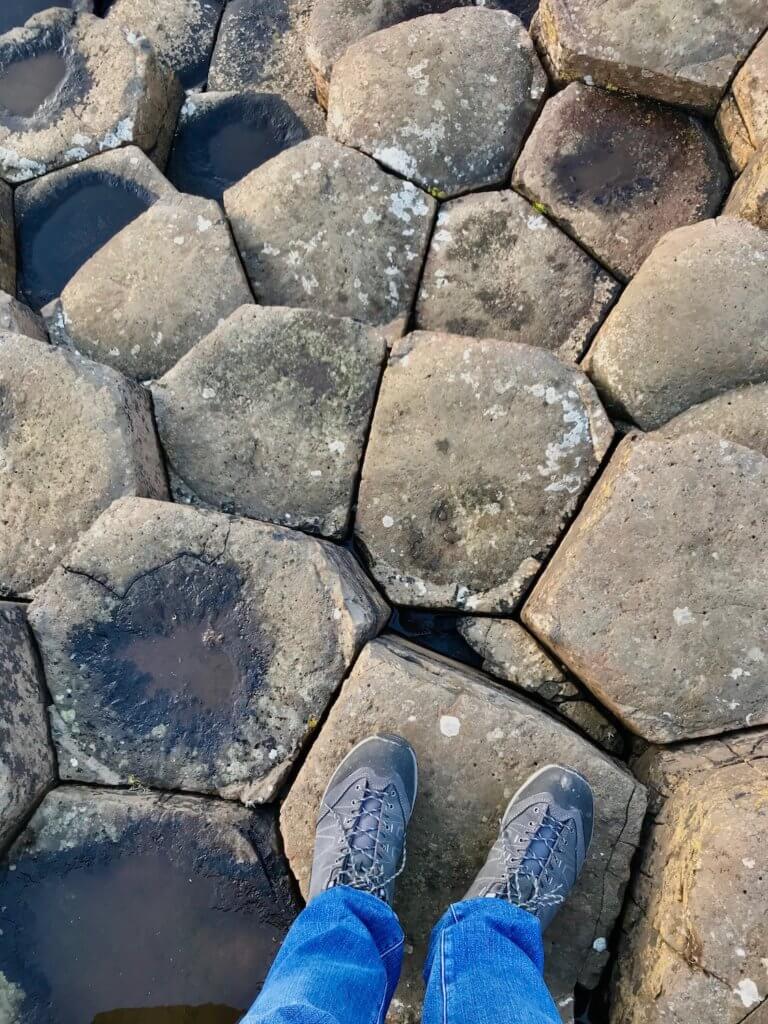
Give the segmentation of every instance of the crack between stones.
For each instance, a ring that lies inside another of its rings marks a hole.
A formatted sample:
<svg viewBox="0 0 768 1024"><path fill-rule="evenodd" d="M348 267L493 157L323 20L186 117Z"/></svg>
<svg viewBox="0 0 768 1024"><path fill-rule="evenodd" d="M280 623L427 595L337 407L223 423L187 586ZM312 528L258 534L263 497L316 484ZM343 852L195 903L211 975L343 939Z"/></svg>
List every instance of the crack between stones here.
<svg viewBox="0 0 768 1024"><path fill-rule="evenodd" d="M766 1005L768 1005L768 996L766 996L754 1007L748 1011L746 1015L738 1020L735 1024L745 1024Z"/></svg>

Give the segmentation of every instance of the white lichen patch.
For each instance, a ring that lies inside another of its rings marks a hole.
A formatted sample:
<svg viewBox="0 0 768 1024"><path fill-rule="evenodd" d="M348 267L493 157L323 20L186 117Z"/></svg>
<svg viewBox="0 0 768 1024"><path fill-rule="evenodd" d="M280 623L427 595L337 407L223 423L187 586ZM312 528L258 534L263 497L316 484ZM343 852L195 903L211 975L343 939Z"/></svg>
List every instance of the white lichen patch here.
<svg viewBox="0 0 768 1024"><path fill-rule="evenodd" d="M451 738L458 736L460 731L461 725L460 721L457 717L450 715L444 715L440 717L439 724L440 732L445 736Z"/></svg>

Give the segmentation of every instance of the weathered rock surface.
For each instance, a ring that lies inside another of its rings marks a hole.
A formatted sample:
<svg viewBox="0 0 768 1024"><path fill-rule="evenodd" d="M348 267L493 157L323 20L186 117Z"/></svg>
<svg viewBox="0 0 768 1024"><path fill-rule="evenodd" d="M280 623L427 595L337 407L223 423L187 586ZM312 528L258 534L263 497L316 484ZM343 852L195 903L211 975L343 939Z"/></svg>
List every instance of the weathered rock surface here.
<svg viewBox="0 0 768 1024"><path fill-rule="evenodd" d="M0 180L0 289L16 294L16 246L14 234L13 195L11 188Z"/></svg>
<svg viewBox="0 0 768 1024"><path fill-rule="evenodd" d="M0 332L0 507L3 511L0 527L0 597L25 596L45 580L75 540L113 500L126 494L163 498L167 495L164 472L155 437L148 394L110 369L68 352L17 334Z"/></svg>
<svg viewBox="0 0 768 1024"><path fill-rule="evenodd" d="M476 7L461 7L444 14L429 15L380 31L352 45L335 66L329 94L328 131L333 137L374 157L381 164L442 198L505 181L546 90L546 78L530 38L519 19L507 12Z"/></svg>
<svg viewBox="0 0 768 1024"><path fill-rule="evenodd" d="M600 4L590 0L542 0L534 22L534 31L556 78L563 80L584 79L602 86L617 88L646 97L714 113L731 77L768 24L764 5L753 0L741 0L720 4L702 0L680 0L673 4L651 0L628 4L623 0L606 0Z"/></svg>
<svg viewBox="0 0 768 1024"><path fill-rule="evenodd" d="M47 9L50 5L50 0L5 0L0 15L0 34L7 32L13 28L21 26L33 15ZM56 6L78 10L85 10L92 11L93 7L92 0L61 0Z"/></svg>
<svg viewBox="0 0 768 1024"><path fill-rule="evenodd" d="M347 316L376 325L391 325L396 334L402 333L416 290L437 203L411 184L386 174L370 159L325 137L314 137L275 157L225 193L224 202L244 264L259 303L314 308L339 316Z"/></svg>
<svg viewBox="0 0 768 1024"><path fill-rule="evenodd" d="M768 616L764 597L768 583L765 522L768 517L768 460L759 454L709 434L693 434L674 439L633 434L624 440L523 608L523 621L630 729L650 741L661 743L724 732L768 721L768 698L765 644Z"/></svg>
<svg viewBox="0 0 768 1024"><path fill-rule="evenodd" d="M108 149L132 142L147 152L156 148L174 122L181 102L181 90L174 76L159 63L148 42L110 20L57 8L36 15L22 28L12 30L0 39L0 178L18 183Z"/></svg>
<svg viewBox="0 0 768 1024"><path fill-rule="evenodd" d="M197 797L117 792L65 786L47 796L0 870L0 926L5 931L0 953L0 991L7 1024L76 1024L80 1021L145 1020L234 1022L253 999L297 908L277 844L273 819L270 813Z"/></svg>
<svg viewBox="0 0 768 1024"><path fill-rule="evenodd" d="M743 218L750 221L760 228L768 230L768 140L752 157L732 190L724 209L724 214Z"/></svg>
<svg viewBox="0 0 768 1024"><path fill-rule="evenodd" d="M712 216L718 211L731 179L709 131L693 116L644 101L574 83L548 101L529 138L514 171L513 186L542 207L567 231L613 272L626 280L635 273L661 236L672 229Z"/></svg>
<svg viewBox="0 0 768 1024"><path fill-rule="evenodd" d="M506 341L473 339L440 333L416 332L395 343L378 400L363 469L355 531L371 570L394 604L511 612L557 539L608 448L614 432L587 377L543 350Z"/></svg>
<svg viewBox="0 0 768 1024"><path fill-rule="evenodd" d="M666 423L659 431L664 437L674 438L697 432L711 432L728 441L753 449L768 458L768 384L741 387L724 393L692 407Z"/></svg>
<svg viewBox="0 0 768 1024"><path fill-rule="evenodd" d="M0 693L0 850L2 850L54 780L55 771L53 752L49 740L42 682L27 626L24 606L0 601L0 673L3 683Z"/></svg>
<svg viewBox="0 0 768 1024"><path fill-rule="evenodd" d="M768 142L768 35L765 35L754 49L734 79L731 87L718 113L717 124L735 170L741 171L757 149Z"/></svg>
<svg viewBox="0 0 768 1024"><path fill-rule="evenodd" d="M619 415L646 430L653 429L693 405L740 385L768 381L768 290L765 283L768 266L768 234L742 219L724 217L669 232L656 246L599 331L583 364L607 404Z"/></svg>
<svg viewBox="0 0 768 1024"><path fill-rule="evenodd" d="M173 490L179 500L191 497L221 509L336 538L344 537L386 347L383 335L357 322L312 311L250 305L242 307L198 345L153 387L154 409L161 439L169 464Z"/></svg>
<svg viewBox="0 0 768 1024"><path fill-rule="evenodd" d="M85 263L67 284L50 318L48 326L57 340L142 381L162 375L233 310L253 300L224 215L216 202L183 194L162 198L122 230Z"/></svg>
<svg viewBox="0 0 768 1024"><path fill-rule="evenodd" d="M547 979L567 1018L571 1017L574 982L593 986L608 955L595 940L608 936L619 910L645 807L644 791L629 774L570 729L520 697L475 672L398 640L387 639L369 644L359 658L282 807L281 830L292 869L306 893L311 860L314 823L323 790L336 762L358 741L372 732L397 732L411 740L419 760L420 790L409 832L407 869L398 881L396 905L414 953L407 957L394 1018L412 1020L418 1015L421 991L420 972L430 929L447 905L463 896L497 834L499 819L513 792L537 766L562 759L585 773L594 788L599 808L594 843L580 881L545 938L546 950L557 949L557 956L547 956Z"/></svg>
<svg viewBox="0 0 768 1024"><path fill-rule="evenodd" d="M617 1024L686 1024L693 1020L706 1024L762 1024L768 1000L765 955L768 944L768 876L764 870L768 827L765 790L768 784L768 730L669 750L650 748L635 768L652 789L654 816L624 920L614 975L612 1021Z"/></svg>
<svg viewBox="0 0 768 1024"><path fill-rule="evenodd" d="M47 341L47 335L43 319L25 305L4 292L0 291L0 332L15 333L24 335L42 341Z"/></svg>
<svg viewBox="0 0 768 1024"><path fill-rule="evenodd" d="M360 647L384 625L387 609L348 552L297 533L253 521L157 502L126 500L114 504L84 537L34 601L30 613L53 700L52 722L62 778L111 784L140 783L161 788L214 793L246 802L270 801L306 738L311 734Z"/></svg>
<svg viewBox="0 0 768 1024"><path fill-rule="evenodd" d="M507 339L546 348L571 361L579 359L620 290L617 282L569 238L514 192L507 191L465 196L442 205L438 215L415 309L415 326L420 329L439 330L466 335Z"/></svg>

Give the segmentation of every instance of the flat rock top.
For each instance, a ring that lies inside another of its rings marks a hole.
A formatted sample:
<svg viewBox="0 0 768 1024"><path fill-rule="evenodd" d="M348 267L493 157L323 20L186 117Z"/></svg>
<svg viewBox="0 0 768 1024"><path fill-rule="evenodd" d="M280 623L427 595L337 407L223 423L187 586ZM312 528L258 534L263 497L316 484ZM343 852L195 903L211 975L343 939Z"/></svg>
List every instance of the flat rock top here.
<svg viewBox="0 0 768 1024"><path fill-rule="evenodd" d="M502 182L507 178L525 134L539 106L546 87L546 78L530 39L519 18L503 11L469 7L419 18L376 33L351 46L335 66L329 94L328 132L340 141L368 153L386 167L442 197Z"/></svg>
<svg viewBox="0 0 768 1024"><path fill-rule="evenodd" d="M355 530L373 574L394 603L482 611L511 611L560 533L604 455L614 433L592 387L582 373L543 350L510 342L473 339L438 333L416 332L397 342L383 380L363 469Z"/></svg>
<svg viewBox="0 0 768 1024"><path fill-rule="evenodd" d="M669 421L660 429L660 433L670 438L698 432L711 432L726 440L752 449L768 458L768 384L741 387L724 393L692 407Z"/></svg>
<svg viewBox="0 0 768 1024"><path fill-rule="evenodd" d="M706 433L672 438L630 435L618 449L580 514L536 586L523 611L523 620L627 726L648 740L664 743L768 722L765 639L768 615L763 597L768 581L765 522L768 518L768 461L757 453Z"/></svg>

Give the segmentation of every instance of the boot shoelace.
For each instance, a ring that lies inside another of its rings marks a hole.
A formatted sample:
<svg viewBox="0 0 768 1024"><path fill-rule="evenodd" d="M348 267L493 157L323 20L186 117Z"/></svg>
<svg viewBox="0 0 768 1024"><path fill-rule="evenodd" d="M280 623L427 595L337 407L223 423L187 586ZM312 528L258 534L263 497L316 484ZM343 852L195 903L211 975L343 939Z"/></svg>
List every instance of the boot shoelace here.
<svg viewBox="0 0 768 1024"><path fill-rule="evenodd" d="M565 897L560 884L552 886L553 878L551 872L552 866L561 866L556 850L563 834L573 829L571 823L561 821L548 813L545 808L539 821L530 820L521 825L513 825L516 834L511 838L508 829L501 834L505 873L493 890L521 908L533 913L545 906L561 904ZM535 805L531 813L537 815L542 808Z"/></svg>

